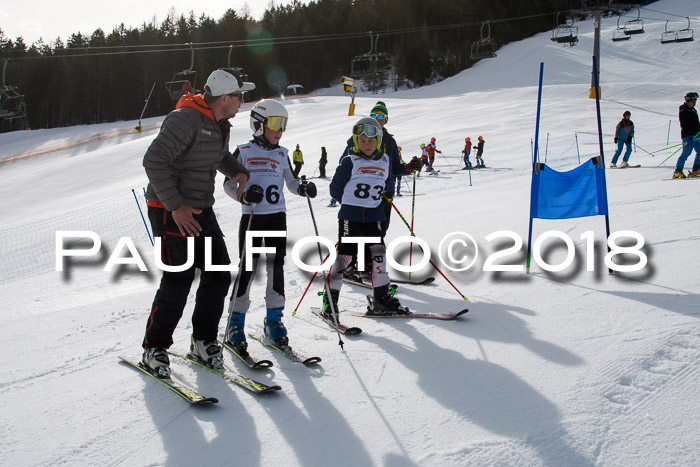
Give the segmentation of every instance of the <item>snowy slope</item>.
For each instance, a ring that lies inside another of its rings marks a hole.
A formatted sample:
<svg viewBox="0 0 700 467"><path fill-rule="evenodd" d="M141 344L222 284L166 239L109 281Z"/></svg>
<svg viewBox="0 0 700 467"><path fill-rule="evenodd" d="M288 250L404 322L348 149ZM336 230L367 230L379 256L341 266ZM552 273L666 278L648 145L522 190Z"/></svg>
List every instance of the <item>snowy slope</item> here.
<svg viewBox="0 0 700 467"><path fill-rule="evenodd" d="M534 265L530 274L483 272L486 257L513 244L503 239L488 242L485 237L496 231L511 230L527 241L532 139L534 135L539 61L546 62L539 152L554 169L568 169L599 152L594 100L589 99L593 22L580 22L578 47L555 45L546 33L502 48L496 57L431 87L382 95L390 111L389 127L408 159L432 136L437 137L439 178L423 176L416 180L415 232L437 251L440 240L453 231L468 232L481 248L476 264L467 272L442 271L469 300L465 303L444 278L427 287L400 286L399 298L414 309L470 307L470 313L455 322L405 320L380 321L347 316L344 322L364 328L362 336L345 338L345 351L339 350L337 335L308 311L320 303L317 281L292 317L310 277L287 260L285 320L293 346L324 361L313 370L293 363L251 341L251 352L276 364L270 371L254 372L227 360L240 373L282 386L280 393L257 398L213 375L172 362L188 383L220 400L219 406L192 408L153 381L118 363L118 354L138 355L149 309L160 275L131 269L101 271L120 236L131 236L148 265L153 254L131 191L140 194L146 180L140 161L155 133L127 136L0 166L0 220L0 295L5 303L0 318L0 344L5 360L0 383L5 395L0 402L0 465L293 465L314 466L697 465L700 454L700 367L698 181L669 181L677 156L661 163L672 151L655 151L680 142L677 111L685 92L700 89L697 71L698 43L660 45L664 21L645 21L646 33L621 44L610 41L616 20L604 18L601 65L603 129L606 161L612 157L614 128L626 108L632 112L638 146L630 162L642 164L639 170L607 170L611 231L632 230L644 235L649 263L641 272L609 275L603 263L605 230L602 217L534 222L535 237L553 229L569 234L576 246L575 264L555 274ZM282 145L300 144L307 162L301 174L312 175L323 145L334 165L356 117L347 117L348 97L322 95L286 102L291 118ZM0 134L0 157L60 141L70 141L135 122ZM65 273L55 271L55 231L93 230L104 244L98 259L76 259ZM289 244L314 232L305 199L288 195ZM456 170L465 136L486 138L484 158L492 169L471 172ZM240 207L218 188L216 209L233 257ZM318 180L320 194L312 203L322 235L335 241L337 211L327 208L327 181ZM693 0L660 0L651 6L656 10L700 18L700 3ZM264 280L259 277L254 285L248 330L262 329ZM343 309L361 308L366 290L345 285L339 301ZM187 350L193 297L175 334L174 350ZM239 144L250 138L246 105L233 121L232 141ZM586 271L585 231L595 231L595 272ZM544 256L553 265L565 259L562 242L549 244ZM358 96L357 114L368 113L378 96ZM395 212L388 239L408 233ZM397 209L410 218L411 197L396 198ZM524 263L524 248L499 262ZM409 196L412 180L401 191Z"/></svg>

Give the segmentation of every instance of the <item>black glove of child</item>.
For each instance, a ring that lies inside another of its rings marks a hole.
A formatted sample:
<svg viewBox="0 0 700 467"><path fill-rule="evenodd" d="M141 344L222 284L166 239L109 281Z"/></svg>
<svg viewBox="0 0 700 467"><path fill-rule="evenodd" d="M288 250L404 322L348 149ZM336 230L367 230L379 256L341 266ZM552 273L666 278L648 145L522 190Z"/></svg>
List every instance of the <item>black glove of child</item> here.
<svg viewBox="0 0 700 467"><path fill-rule="evenodd" d="M313 182L309 182L305 179L302 179L301 183L298 190L298 194L302 196L307 196L310 198L315 198L317 194L317 188Z"/></svg>
<svg viewBox="0 0 700 467"><path fill-rule="evenodd" d="M618 138L614 138L614 143L617 144L618 142Z"/></svg>
<svg viewBox="0 0 700 467"><path fill-rule="evenodd" d="M258 204L263 200L264 196L264 192L261 186L257 185L251 185L243 194L241 199L241 203L245 205Z"/></svg>

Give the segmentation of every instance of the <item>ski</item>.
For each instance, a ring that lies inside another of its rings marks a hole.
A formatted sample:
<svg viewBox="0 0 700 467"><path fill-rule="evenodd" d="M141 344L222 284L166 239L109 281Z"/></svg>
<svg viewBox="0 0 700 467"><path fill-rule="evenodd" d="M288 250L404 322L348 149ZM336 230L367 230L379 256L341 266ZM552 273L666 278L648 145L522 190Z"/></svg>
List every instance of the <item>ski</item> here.
<svg viewBox="0 0 700 467"><path fill-rule="evenodd" d="M219 343L223 345L227 349L242 361L250 368L255 369L266 369L274 366L270 360L255 360L252 356L248 355L242 355L237 352L229 343L219 340Z"/></svg>
<svg viewBox="0 0 700 467"><path fill-rule="evenodd" d="M629 165L625 167L611 167L611 169L622 169L635 168L639 168L642 166L640 165Z"/></svg>
<svg viewBox="0 0 700 467"><path fill-rule="evenodd" d="M420 285L427 285L432 283L435 281L435 277L428 277L428 278L421 280L417 281L407 280L395 279L391 279L391 283L394 284L399 284Z"/></svg>
<svg viewBox="0 0 700 467"><path fill-rule="evenodd" d="M356 335L361 333L362 329L358 327L348 327L339 322L337 327L333 320L328 318L322 313L320 308L316 307L312 307L311 310L314 314L318 316L333 328L338 330L341 334L346 335Z"/></svg>
<svg viewBox="0 0 700 467"><path fill-rule="evenodd" d="M398 287L398 284L419 285L427 285L432 283L435 281L435 277L429 277L422 280L413 281L415 280L390 279L390 284L394 286L394 287ZM363 281L361 277L354 275L345 275L344 273L343 280L346 282L370 288L372 287L371 283Z"/></svg>
<svg viewBox="0 0 700 467"><path fill-rule="evenodd" d="M209 367L199 360L193 358L189 355L182 355L169 351L168 350L169 355L175 356L191 363L199 367L204 368L220 376L229 382L237 385L255 394L261 394L279 390L282 388L276 385L272 386L269 386L241 375L232 375L225 369L219 370Z"/></svg>
<svg viewBox="0 0 700 467"><path fill-rule="evenodd" d="M411 312L407 314L388 314L378 315L359 312L348 311L347 314L354 316L369 318L408 318L445 320L453 320L469 311L468 309L464 309L452 314L419 313Z"/></svg>
<svg viewBox="0 0 700 467"><path fill-rule="evenodd" d="M687 180L700 179L700 176L687 176L683 178L679 178L663 179L666 180Z"/></svg>
<svg viewBox="0 0 700 467"><path fill-rule="evenodd" d="M307 366L315 364L321 361L321 357L307 357L300 353L294 350L289 346L277 346L264 335L258 335L250 333L250 337L259 341L264 345L274 349L283 354L292 361L302 363Z"/></svg>
<svg viewBox="0 0 700 467"><path fill-rule="evenodd" d="M207 397L203 396L193 389L188 387L171 374L170 378L159 378L152 373L138 360L122 356L119 356L120 360L125 363L156 380L168 388L176 394L188 402L193 405L200 405L218 403L218 399L213 397Z"/></svg>

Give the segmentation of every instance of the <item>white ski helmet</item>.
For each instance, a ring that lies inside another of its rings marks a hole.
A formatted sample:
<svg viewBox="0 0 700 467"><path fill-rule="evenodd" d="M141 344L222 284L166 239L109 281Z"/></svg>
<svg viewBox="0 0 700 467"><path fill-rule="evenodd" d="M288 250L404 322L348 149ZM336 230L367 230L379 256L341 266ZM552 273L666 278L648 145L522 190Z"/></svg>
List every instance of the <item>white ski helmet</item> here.
<svg viewBox="0 0 700 467"><path fill-rule="evenodd" d="M250 126L253 131L253 136L259 137L263 135L265 124L273 131L277 131L280 129L285 132L288 117L288 113L285 107L278 101L270 99L263 99L254 105L251 110L250 119Z"/></svg>

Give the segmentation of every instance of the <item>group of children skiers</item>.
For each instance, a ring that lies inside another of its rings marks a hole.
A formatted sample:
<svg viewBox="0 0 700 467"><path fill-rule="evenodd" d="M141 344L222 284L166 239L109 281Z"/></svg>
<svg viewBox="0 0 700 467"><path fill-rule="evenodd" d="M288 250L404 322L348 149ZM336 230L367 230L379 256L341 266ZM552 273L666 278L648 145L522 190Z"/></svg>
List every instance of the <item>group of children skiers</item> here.
<svg viewBox="0 0 700 467"><path fill-rule="evenodd" d="M313 199L317 194L315 183L296 178L286 149L279 144L288 123L288 112L279 101L264 99L254 105L250 113L251 141L238 145L232 155L228 150L229 119L235 116L243 100L243 92L256 88L254 84L244 82L234 69L221 69L210 74L203 95L186 94L164 121L161 131L149 147L143 161L149 180L147 194L150 220L155 233L162 238L161 261L174 269L164 271L147 323L141 366L158 378L170 377L169 348L175 328L183 313L196 268L202 269L192 321L193 327L189 357L213 369L223 369L223 349L218 339L218 326L231 282L229 271L205 271L204 234L213 239L215 265L231 263L212 207L215 169L225 174L225 193L243 205L239 228L239 254L241 262L229 301L224 344L242 359L248 356L245 323L250 304L250 288L259 264L259 255L254 253L251 269L244 266L247 231L286 231L285 185L292 194ZM384 126L388 120L387 106L379 100L368 117L359 119L352 127L352 134L330 185L331 195L342 203L338 218L338 254L326 277L322 312L326 318L337 319L338 303L344 273L358 257L357 244L342 241L348 237L377 237L379 242L366 245L371 262L372 304L368 312L378 314L408 313L390 289L386 261L384 239L388 226L394 189L394 178L420 170L422 161L416 156L408 163L402 163L396 142ZM285 306L284 273L286 237L274 235L254 238L252 246L265 246L275 251L266 255L267 284L265 297L264 340L279 349L289 348L289 340L282 319ZM195 238L194 262L189 263L188 237ZM189 264L184 271L174 270L185 263Z"/></svg>

